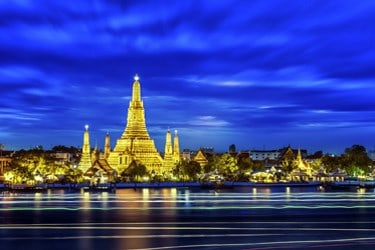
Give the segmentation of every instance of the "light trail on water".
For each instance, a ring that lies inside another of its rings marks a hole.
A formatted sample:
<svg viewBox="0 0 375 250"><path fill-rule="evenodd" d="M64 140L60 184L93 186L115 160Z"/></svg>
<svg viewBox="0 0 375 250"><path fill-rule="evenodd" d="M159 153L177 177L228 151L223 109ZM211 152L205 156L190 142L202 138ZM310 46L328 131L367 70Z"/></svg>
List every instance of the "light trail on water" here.
<svg viewBox="0 0 375 250"><path fill-rule="evenodd" d="M99 249L100 244L109 245L117 249L124 244L127 246L122 249L142 249L146 250L159 249L242 249L256 250L277 249L297 249L310 248L325 249L356 246L360 244L371 248L375 241L375 199L375 193L365 193L343 192L339 193L317 192L309 192L293 193L292 189L287 192L259 192L253 193L253 189L244 189L240 192L203 191L199 190L195 191L184 189L137 190L125 189L110 193L63 193L14 194L4 193L0 198L0 231L2 235L0 243L9 249L19 242L37 241L39 246L61 244L76 244L74 248L90 243L93 248Z"/></svg>
<svg viewBox="0 0 375 250"><path fill-rule="evenodd" d="M286 241L264 242L253 242L237 243L215 244L217 243L209 244L195 244L179 246L180 245L169 246L163 247L141 248L134 248L128 250L154 250L177 249L199 249L210 248L215 247L215 249L225 249L229 247L242 247L249 246L266 245L270 245L270 247L266 247L246 248L246 250L253 250L276 249L280 249L307 248L315 248L330 247L335 246L331 244L327 245L323 245L320 243L343 242L356 242L352 243L334 244L337 246L345 246L343 245L358 246L358 242L364 245L375 245L375 242L365 242L371 240L375 240L375 237L369 237L367 238L347 238L331 240L315 240L293 241ZM317 244L315 245L306 245L304 244Z"/></svg>

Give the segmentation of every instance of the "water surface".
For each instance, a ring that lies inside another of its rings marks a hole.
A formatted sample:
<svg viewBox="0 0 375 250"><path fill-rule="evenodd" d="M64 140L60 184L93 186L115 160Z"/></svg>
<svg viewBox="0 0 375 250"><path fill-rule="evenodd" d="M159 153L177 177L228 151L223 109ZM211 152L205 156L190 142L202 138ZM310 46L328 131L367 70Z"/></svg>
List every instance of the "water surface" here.
<svg viewBox="0 0 375 250"><path fill-rule="evenodd" d="M222 190L208 190L196 188L134 189L117 189L114 193L73 191L60 189L55 189L40 193L16 193L2 192L0 199L0 239L1 249L186 249L366 249L375 249L375 193L371 190L360 189L348 192L329 192L314 187L302 188L283 187L277 188L262 188L242 187Z"/></svg>

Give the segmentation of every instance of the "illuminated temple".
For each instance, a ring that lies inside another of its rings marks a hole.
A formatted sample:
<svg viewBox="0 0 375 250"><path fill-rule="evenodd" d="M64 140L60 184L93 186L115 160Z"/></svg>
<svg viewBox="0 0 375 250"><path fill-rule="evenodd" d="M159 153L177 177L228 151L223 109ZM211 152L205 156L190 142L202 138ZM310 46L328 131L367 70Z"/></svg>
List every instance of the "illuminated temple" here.
<svg viewBox="0 0 375 250"><path fill-rule="evenodd" d="M85 129L83 138L83 142L81 159L79 164L79 168L84 172L85 172L92 166L90 152L89 132L88 130L89 126L87 125L85 125Z"/></svg>
<svg viewBox="0 0 375 250"><path fill-rule="evenodd" d="M141 98L141 88L138 75L135 75L132 90L132 96L129 105L126 126L122 135L117 141L113 150L110 150L109 141L109 135L106 136L106 142L105 151L102 157L101 161L105 160L108 166L109 166L119 174L126 170L131 164L142 165L146 166L147 171L151 173L160 174L164 175L171 172L172 168L180 161L179 145L177 131L175 132L174 143L172 148L171 137L169 129L167 133L164 160L160 155L155 146L154 140L150 138L146 125L145 116L145 112L142 99ZM86 129L84 136L84 142L81 161L82 171L86 172L89 164L95 165L87 160L88 129Z"/></svg>

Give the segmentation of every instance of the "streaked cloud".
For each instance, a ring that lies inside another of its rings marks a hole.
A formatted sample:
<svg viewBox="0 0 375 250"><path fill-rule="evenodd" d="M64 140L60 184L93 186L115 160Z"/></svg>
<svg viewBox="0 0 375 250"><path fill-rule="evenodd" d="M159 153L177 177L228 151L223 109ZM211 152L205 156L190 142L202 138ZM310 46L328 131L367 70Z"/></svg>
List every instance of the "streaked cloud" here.
<svg viewBox="0 0 375 250"><path fill-rule="evenodd" d="M198 126L225 126L229 125L229 123L223 120L218 120L216 117L212 116L200 116L198 117L197 117L193 120L189 122L191 125Z"/></svg>
<svg viewBox="0 0 375 250"><path fill-rule="evenodd" d="M369 0L354 4L350 1L291 1L286 5L282 0L262 1L154 1L148 2L124 1L68 1L0 1L0 85L2 96L0 100L0 115L2 122L2 143L19 146L37 144L52 145L56 143L80 145L82 125L89 123L91 132L98 141L109 130L113 134L112 141L123 132L134 73L140 74L148 128L161 151L167 127L179 129L182 147L195 148L202 146L213 146L220 150L227 150L227 144L237 143L237 148L276 147L295 143L302 147L327 150L344 148L360 142L373 148L375 101L374 74L375 60L374 44L375 2Z"/></svg>

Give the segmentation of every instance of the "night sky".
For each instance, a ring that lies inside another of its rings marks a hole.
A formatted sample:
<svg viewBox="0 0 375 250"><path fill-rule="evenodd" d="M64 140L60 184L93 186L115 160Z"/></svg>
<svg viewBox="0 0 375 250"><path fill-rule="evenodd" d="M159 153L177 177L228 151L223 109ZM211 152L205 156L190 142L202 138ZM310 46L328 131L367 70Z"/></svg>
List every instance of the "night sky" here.
<svg viewBox="0 0 375 250"><path fill-rule="evenodd" d="M181 148L214 147L216 151L227 151L230 144L235 144L238 150L253 149L277 149L289 145L306 149L311 153L320 149L327 153L341 153L346 148L358 143L370 150L375 148L375 1L275 1L125 1L49 1L1 0L0 5L0 141L9 149L31 148L39 144L48 149L56 145L81 146L85 123L90 125L91 144L103 147L105 133L110 131L112 146L124 130L134 74L139 73L148 130L159 151L164 151L166 129L179 130Z"/></svg>

